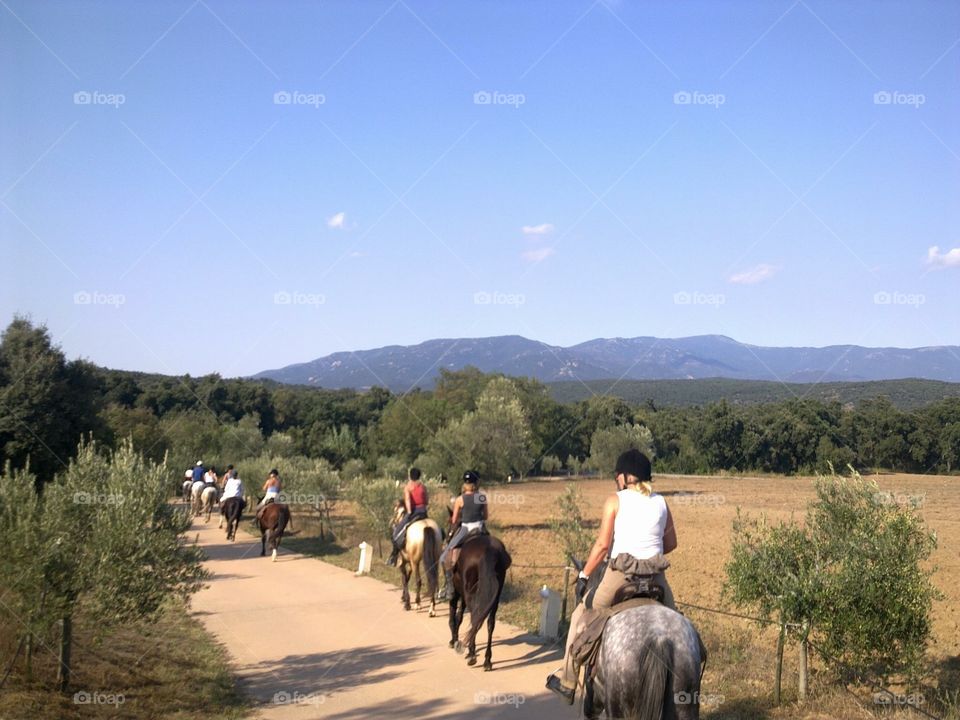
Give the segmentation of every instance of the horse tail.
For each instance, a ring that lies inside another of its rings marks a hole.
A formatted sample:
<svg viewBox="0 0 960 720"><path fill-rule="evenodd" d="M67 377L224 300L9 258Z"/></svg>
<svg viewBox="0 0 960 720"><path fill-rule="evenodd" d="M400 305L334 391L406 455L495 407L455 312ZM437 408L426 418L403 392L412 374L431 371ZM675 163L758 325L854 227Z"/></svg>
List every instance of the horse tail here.
<svg viewBox="0 0 960 720"><path fill-rule="evenodd" d="M499 600L500 593L502 588L501 575L498 571L498 557L494 548L488 548L473 571L477 574L476 589L472 592L468 592L469 578L464 577L464 587L469 599L468 604L471 616L470 638L474 637L484 621L493 610Z"/></svg>
<svg viewBox="0 0 960 720"><path fill-rule="evenodd" d="M426 571L429 591L432 598L436 595L438 583L438 566L439 544L438 536L439 530L427 524L423 538L423 561Z"/></svg>
<svg viewBox="0 0 960 720"><path fill-rule="evenodd" d="M671 668L674 664L667 656L672 655L670 643L656 640L643 645L637 658L637 676L644 679L639 688L638 704L635 717L644 718L658 718L662 716L664 707L673 707L672 693L670 680Z"/></svg>

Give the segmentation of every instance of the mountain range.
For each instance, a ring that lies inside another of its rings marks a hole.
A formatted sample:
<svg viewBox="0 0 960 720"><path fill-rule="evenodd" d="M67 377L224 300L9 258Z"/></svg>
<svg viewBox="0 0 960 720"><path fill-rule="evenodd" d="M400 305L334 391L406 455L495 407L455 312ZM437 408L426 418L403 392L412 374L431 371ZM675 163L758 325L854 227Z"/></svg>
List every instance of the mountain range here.
<svg viewBox="0 0 960 720"><path fill-rule="evenodd" d="M378 384L395 392L432 387L441 369L458 370L471 365L483 371L536 378L542 382L607 380L641 380L722 378L803 383L886 380L911 377L960 383L960 346L939 346L915 348L870 348L853 345L838 345L823 347L766 347L742 343L723 335L705 335L671 339L650 337L596 339L568 347L554 346L517 335L482 338L436 339L409 346L392 345L376 349L333 353L318 359L258 373L253 377L328 388L367 388Z"/></svg>

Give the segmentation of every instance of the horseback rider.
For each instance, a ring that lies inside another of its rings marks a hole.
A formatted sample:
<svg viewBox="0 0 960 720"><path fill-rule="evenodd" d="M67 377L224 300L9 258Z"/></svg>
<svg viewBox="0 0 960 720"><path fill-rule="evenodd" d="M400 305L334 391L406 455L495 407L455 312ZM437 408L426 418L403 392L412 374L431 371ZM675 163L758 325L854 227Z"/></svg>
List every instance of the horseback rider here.
<svg viewBox="0 0 960 720"><path fill-rule="evenodd" d="M485 523L488 518L488 506L486 496L479 491L479 474L472 470L467 470L463 476L462 494L454 501L450 523L452 535L439 560L440 566L444 568L446 580L446 590L447 600L453 599L452 569L446 569L445 560L451 550L460 547L470 533L485 531Z"/></svg>
<svg viewBox="0 0 960 720"><path fill-rule="evenodd" d="M263 508L269 503L277 501L281 490L281 482L279 476L279 471L276 469L272 469L269 474L262 488L265 494L263 498L257 506L254 521L258 523Z"/></svg>
<svg viewBox="0 0 960 720"><path fill-rule="evenodd" d="M244 495L242 481L238 476L237 471L231 468L227 476L224 487L221 502L234 497L239 498L241 506L241 512L246 508L246 502Z"/></svg>
<svg viewBox="0 0 960 720"><path fill-rule="evenodd" d="M406 531L409 525L417 520L426 518L428 514L428 505L429 501L428 490L421 480L421 470L415 467L411 467L408 472L408 480L404 487L403 504L406 512L402 519L397 523L392 534L393 550L386 564L390 566L396 565L398 555L405 545Z"/></svg>
<svg viewBox="0 0 960 720"><path fill-rule="evenodd" d="M663 497L653 492L650 460L635 448L621 454L616 463L615 474L618 491L607 499L604 505L598 536L577 581L579 587L584 586L591 573L599 566L608 554L611 562L622 553L640 560L660 559L677 548L677 539L672 516ZM546 687L555 692L568 704L573 704L579 673L572 659L571 647L581 629L580 620L585 610L585 603L580 603L572 613L568 633L563 670L548 676ZM616 591L627 582L627 575L609 565L591 596L587 598L593 608L610 608ZM652 576L652 580L663 589L663 605L675 610L673 594L662 571Z"/></svg>

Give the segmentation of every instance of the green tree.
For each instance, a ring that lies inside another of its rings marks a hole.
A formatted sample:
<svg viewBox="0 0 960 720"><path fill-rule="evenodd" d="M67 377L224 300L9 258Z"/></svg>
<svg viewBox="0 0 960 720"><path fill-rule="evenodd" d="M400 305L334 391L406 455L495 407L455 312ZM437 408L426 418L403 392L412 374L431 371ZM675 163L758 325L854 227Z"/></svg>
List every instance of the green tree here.
<svg viewBox="0 0 960 720"><path fill-rule="evenodd" d="M73 621L81 606L104 628L136 619L153 617L168 597L185 597L197 590L207 574L201 567L202 553L196 545L183 543L181 535L190 526L190 519L169 502L168 469L144 459L127 440L116 450L101 454L94 443L81 444L74 460L44 491L39 525L44 541L32 559L41 573L41 596L30 599L43 612L36 619L47 626L59 620L60 637L59 688L68 688L71 676ZM37 591L32 579L27 588ZM27 512L37 512L29 506Z"/></svg>
<svg viewBox="0 0 960 720"><path fill-rule="evenodd" d="M421 461L430 474L442 473L456 479L467 468L476 469L484 482L496 482L505 479L511 473L526 473L531 466L530 431L515 385L509 379L498 377L489 381L477 401L476 411L469 412L462 418L451 422L432 437Z"/></svg>
<svg viewBox="0 0 960 720"><path fill-rule="evenodd" d="M562 551L564 562L568 562L570 556L581 561L585 561L593 542L593 538L585 526L585 522L581 509L583 502L582 493L576 484L568 483L556 502L556 513L548 519L550 527L555 536Z"/></svg>
<svg viewBox="0 0 960 720"><path fill-rule="evenodd" d="M96 396L98 391L95 372L89 364L82 361L67 362L62 351L53 345L46 327L34 326L26 318L16 317L0 336L0 464L11 463L14 468L24 468L28 460L39 490L44 482L51 481L55 473L66 467L83 435L93 432L102 436L102 426L97 417Z"/></svg>
<svg viewBox="0 0 960 720"><path fill-rule="evenodd" d="M644 453L652 462L655 452L652 432L646 427L639 424L623 424L600 429L593 434L590 445L590 456L589 465L592 469L605 475L614 471L617 459L622 452L631 449L637 449Z"/></svg>
<svg viewBox="0 0 960 720"><path fill-rule="evenodd" d="M938 596L926 563L935 547L935 536L927 530L914 507L893 504L878 488L855 473L850 477L822 477L816 481L817 498L808 508L805 522L768 525L764 518L750 519L738 515L733 528L733 540L725 590L734 602L774 621L798 624L830 656L850 666L881 674L904 671L915 676L931 631L931 601Z"/></svg>

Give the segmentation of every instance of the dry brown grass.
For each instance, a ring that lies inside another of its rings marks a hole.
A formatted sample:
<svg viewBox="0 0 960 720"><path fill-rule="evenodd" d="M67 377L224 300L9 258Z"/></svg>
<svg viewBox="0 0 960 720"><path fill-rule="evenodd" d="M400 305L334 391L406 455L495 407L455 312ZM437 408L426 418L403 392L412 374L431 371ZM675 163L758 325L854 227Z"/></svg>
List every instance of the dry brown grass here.
<svg viewBox="0 0 960 720"><path fill-rule="evenodd" d="M680 537L668 576L678 602L735 610L723 604L722 591L736 509L754 515L764 513L773 520L802 517L807 503L814 497L813 477L742 477L658 476L656 489L668 499ZM784 675L784 705L773 708L772 693L776 630L734 618L683 608L699 629L711 654L704 682L704 692L719 701L704 707L704 717L714 720L872 717L871 691L861 689L857 696L830 683L831 674L820 659L812 658L814 699L803 705L796 704L797 651L788 646ZM959 479L952 477L894 474L875 477L881 488L898 496L923 496L921 513L940 540L933 560L938 567L934 580L945 597L933 606L934 637L929 649L930 671L926 684L924 709L958 718L956 701L944 705L937 699L960 688L960 562L960 501L955 490ZM507 621L535 630L538 614L538 591L543 584L560 590L563 569L537 566L561 566L565 562L549 527L549 519L556 511L556 500L564 488L565 480L539 480L487 489L492 496L491 518L494 531L502 538L514 558L501 615ZM348 504L340 507L341 534L335 543L313 540L307 518L297 526L306 529L296 541L297 549L315 553L342 566L355 568L358 558L357 544L364 535L354 524ZM577 480L584 497L583 513L591 533L596 527L604 498L612 491L612 480ZM397 583L396 572L375 564L374 576ZM882 712L884 717L920 717L908 710Z"/></svg>
<svg viewBox="0 0 960 720"><path fill-rule="evenodd" d="M81 617L76 621L71 690L64 695L51 690L56 672L56 638L51 636L38 644L35 656L33 682L23 676L21 661L0 694L0 718L7 720L82 720L90 718L181 720L237 720L250 714L250 705L237 688L228 667L228 654L204 630L197 620L186 616L181 607L170 607L153 623L139 622L111 631L101 638L94 637L95 618ZM3 658L9 659L15 653L18 628L11 623L0 626L0 643ZM86 699L95 696L101 702L75 702L85 699L83 695L75 698L75 693L86 693Z"/></svg>

